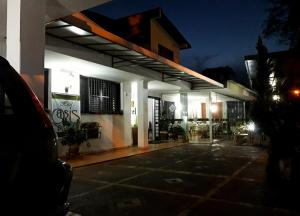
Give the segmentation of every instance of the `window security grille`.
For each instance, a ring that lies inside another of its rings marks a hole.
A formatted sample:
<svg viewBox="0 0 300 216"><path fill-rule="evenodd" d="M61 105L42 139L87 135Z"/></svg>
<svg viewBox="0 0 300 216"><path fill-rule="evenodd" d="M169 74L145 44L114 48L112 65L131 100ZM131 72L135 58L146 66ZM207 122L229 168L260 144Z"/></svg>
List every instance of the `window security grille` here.
<svg viewBox="0 0 300 216"><path fill-rule="evenodd" d="M81 93L81 107L82 113L108 114L120 114L120 84L110 81L103 80L95 78L87 77L81 77L80 81Z"/></svg>

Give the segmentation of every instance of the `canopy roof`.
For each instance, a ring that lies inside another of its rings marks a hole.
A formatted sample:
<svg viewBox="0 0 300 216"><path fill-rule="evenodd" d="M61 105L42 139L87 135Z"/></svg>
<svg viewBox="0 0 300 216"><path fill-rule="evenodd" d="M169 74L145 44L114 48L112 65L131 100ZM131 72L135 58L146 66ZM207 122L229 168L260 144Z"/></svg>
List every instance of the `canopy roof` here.
<svg viewBox="0 0 300 216"><path fill-rule="evenodd" d="M211 79L161 56L137 45L127 41L120 37L106 30L91 20L81 13L76 13L72 15L49 23L46 27L46 32L47 34L84 47L99 52L104 53L113 57L113 67L118 68L135 65L141 66L161 73L162 77L162 81L171 81L182 80L191 83L192 89L213 89L224 88L223 84Z"/></svg>

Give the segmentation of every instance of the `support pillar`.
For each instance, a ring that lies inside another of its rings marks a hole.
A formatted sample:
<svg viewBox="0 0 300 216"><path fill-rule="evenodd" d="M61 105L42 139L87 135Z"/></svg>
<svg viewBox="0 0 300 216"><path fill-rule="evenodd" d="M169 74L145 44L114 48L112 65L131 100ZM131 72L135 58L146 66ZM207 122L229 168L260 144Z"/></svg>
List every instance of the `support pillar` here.
<svg viewBox="0 0 300 216"><path fill-rule="evenodd" d="M6 55L6 30L7 6L7 0L0 0L0 56L4 57L5 59Z"/></svg>
<svg viewBox="0 0 300 216"><path fill-rule="evenodd" d="M149 143L148 142L148 86L147 82L143 80L139 80L138 82L137 80L137 109L138 135L138 147L143 148L144 148L148 147Z"/></svg>
<svg viewBox="0 0 300 216"><path fill-rule="evenodd" d="M246 121L246 103L247 102L243 101L243 120Z"/></svg>
<svg viewBox="0 0 300 216"><path fill-rule="evenodd" d="M209 115L209 134L210 142L212 145L213 141L213 131L212 122L213 124L212 119L212 109L211 111L212 103L212 93L210 90L209 95L209 105L208 109L209 107L209 113L208 111Z"/></svg>
<svg viewBox="0 0 300 216"><path fill-rule="evenodd" d="M9 0L7 3L7 43L6 56L11 65L19 72L31 87L42 102L44 98L44 58L45 36L45 27L44 20L46 9L46 0Z"/></svg>
<svg viewBox="0 0 300 216"><path fill-rule="evenodd" d="M126 146L130 146L132 142L132 138L131 133L132 135L131 118L131 82L123 82L122 85L123 91L120 92L124 95L123 96L122 103L124 123L124 143Z"/></svg>
<svg viewBox="0 0 300 216"><path fill-rule="evenodd" d="M183 119L182 126L185 130L187 133L187 127L188 111L188 98L187 93L180 93L180 101L182 110L181 111L181 118Z"/></svg>

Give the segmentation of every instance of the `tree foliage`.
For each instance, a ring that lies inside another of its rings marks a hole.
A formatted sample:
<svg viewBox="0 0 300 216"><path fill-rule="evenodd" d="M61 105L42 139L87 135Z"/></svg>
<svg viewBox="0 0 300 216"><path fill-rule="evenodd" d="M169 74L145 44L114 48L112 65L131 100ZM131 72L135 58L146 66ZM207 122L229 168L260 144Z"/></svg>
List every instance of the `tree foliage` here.
<svg viewBox="0 0 300 216"><path fill-rule="evenodd" d="M291 48L295 49L299 49L300 45L300 40L299 42L300 36L300 0L269 0L270 4L269 8L267 10L267 18L265 22L265 26L263 32L265 37L269 37L273 36L279 39L280 42L290 45Z"/></svg>
<svg viewBox="0 0 300 216"><path fill-rule="evenodd" d="M267 48L263 44L262 40L259 36L256 48L257 48L257 71L255 79L253 81L253 89L257 92L257 97L253 104L251 112L251 117L258 125L260 129L261 127L268 136L272 136L274 127L273 126L271 110L270 104L272 103L272 97L271 88L269 84L269 78L271 73L271 65L270 61L268 57L268 52Z"/></svg>
<svg viewBox="0 0 300 216"><path fill-rule="evenodd" d="M283 73L277 65L276 60L270 58L267 48L263 44L261 38L259 38L257 44L257 71L255 79L253 81L253 88L257 93L257 97L253 104L251 111L251 117L265 134L267 134L271 141L271 144L269 150L268 173L272 178L280 176L280 161L291 161L291 171L290 178L296 179L300 180L300 154L299 150L300 128L298 125L300 121L299 114L299 100L294 100L290 98L290 90L293 86L293 79L286 74Z"/></svg>

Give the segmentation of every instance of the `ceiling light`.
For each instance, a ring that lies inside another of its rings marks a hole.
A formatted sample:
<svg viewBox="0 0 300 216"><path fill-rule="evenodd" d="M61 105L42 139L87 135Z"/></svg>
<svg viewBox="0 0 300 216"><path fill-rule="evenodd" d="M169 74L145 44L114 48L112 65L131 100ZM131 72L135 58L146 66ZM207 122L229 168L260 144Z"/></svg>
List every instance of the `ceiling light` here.
<svg viewBox="0 0 300 216"><path fill-rule="evenodd" d="M74 26L69 26L71 27L67 27L68 30L78 35L89 35L90 33L86 31Z"/></svg>

